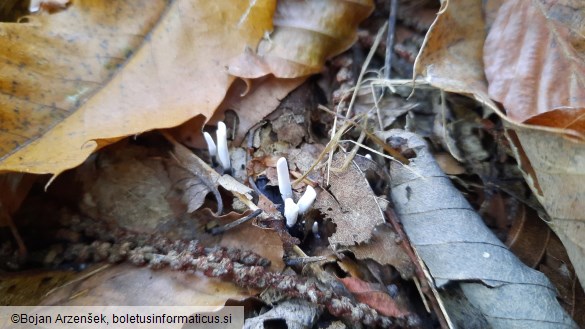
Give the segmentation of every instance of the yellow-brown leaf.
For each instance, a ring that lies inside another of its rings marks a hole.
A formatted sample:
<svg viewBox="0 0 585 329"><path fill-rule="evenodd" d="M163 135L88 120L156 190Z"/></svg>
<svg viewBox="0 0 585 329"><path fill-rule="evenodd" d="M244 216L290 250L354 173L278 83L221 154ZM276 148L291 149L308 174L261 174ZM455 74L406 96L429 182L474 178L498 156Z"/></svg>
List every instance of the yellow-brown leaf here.
<svg viewBox="0 0 585 329"><path fill-rule="evenodd" d="M234 58L248 47L254 47L265 32L271 29L275 0L248 2L189 0L147 0L133 1L77 0L66 10L56 15L33 17L29 24L0 24L0 81L0 171L14 171L57 174L82 162L97 148L122 137L153 129L175 126L199 114L209 117L221 102L233 79L225 68L229 59Z"/></svg>

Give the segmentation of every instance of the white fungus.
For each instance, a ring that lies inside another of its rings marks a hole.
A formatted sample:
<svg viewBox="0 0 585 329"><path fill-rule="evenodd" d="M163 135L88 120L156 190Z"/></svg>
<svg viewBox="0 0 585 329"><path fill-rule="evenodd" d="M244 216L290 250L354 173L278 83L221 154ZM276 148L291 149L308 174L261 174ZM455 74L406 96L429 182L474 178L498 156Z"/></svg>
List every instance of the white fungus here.
<svg viewBox="0 0 585 329"><path fill-rule="evenodd" d="M289 176L289 171L286 159L282 156L277 162L276 169L277 167L277 171L279 190L283 199L285 200L289 198L292 200L293 195L292 190L291 184Z"/></svg>
<svg viewBox="0 0 585 329"><path fill-rule="evenodd" d="M231 164L227 142L227 130L226 126L223 122L219 121L218 124L218 128L216 133L217 137L217 152L220 164L221 164L225 172L228 172L231 168Z"/></svg>
<svg viewBox="0 0 585 329"><path fill-rule="evenodd" d="M295 202L290 198L286 198L285 201L284 211L284 215L286 220L286 224L288 227L292 227L295 223L296 224L299 211L299 208Z"/></svg>

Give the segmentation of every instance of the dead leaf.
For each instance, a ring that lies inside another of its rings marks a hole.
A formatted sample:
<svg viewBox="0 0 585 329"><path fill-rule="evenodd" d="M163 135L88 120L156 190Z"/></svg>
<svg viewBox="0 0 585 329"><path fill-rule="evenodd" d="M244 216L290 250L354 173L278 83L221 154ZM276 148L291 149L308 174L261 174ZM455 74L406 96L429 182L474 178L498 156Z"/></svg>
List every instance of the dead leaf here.
<svg viewBox="0 0 585 329"><path fill-rule="evenodd" d="M375 284L363 281L357 278L348 277L339 279L349 291L353 293L357 300L362 303L366 304L373 308L380 313L386 316L395 317L406 317L409 313L403 306L398 304L379 284Z"/></svg>
<svg viewBox="0 0 585 329"><path fill-rule="evenodd" d="M516 215L507 237L506 244L515 255L527 265L534 268L540 263L545 253L551 235L550 228L538 216L533 210L527 208L523 205L519 205L520 208Z"/></svg>
<svg viewBox="0 0 585 329"><path fill-rule="evenodd" d="M276 133L278 142L285 142L290 144L293 149L299 146L306 138L308 143L310 141L309 126L309 117L312 110L317 108L317 101L315 95L315 85L311 83L305 83L296 89L283 99L278 107L274 112L267 116L267 120L271 123L272 130Z"/></svg>
<svg viewBox="0 0 585 329"><path fill-rule="evenodd" d="M271 73L275 76L281 78L294 78L317 73L321 70L325 60L344 51L352 45L357 38L356 26L374 10L373 0L343 1L332 0L318 1L307 1L286 0L278 2L274 16L274 31L265 37L256 48L247 49L245 53L232 61L229 66L230 73L236 76L244 78L257 78Z"/></svg>
<svg viewBox="0 0 585 329"><path fill-rule="evenodd" d="M224 305L228 299L242 300L251 296L256 292L240 288L231 283L214 278L209 278L198 272L192 273L164 269L155 271L147 268L141 268L126 264L120 264L92 273L88 271L79 273L78 277L61 286L43 299L40 305L82 306L87 305L183 305L216 306Z"/></svg>
<svg viewBox="0 0 585 329"><path fill-rule="evenodd" d="M518 11L510 10L497 17L492 27L501 33L491 33L490 44L483 47L486 36L480 3L472 0L454 0L443 3L444 7L426 37L425 42L415 64L415 71L426 78L432 85L445 90L470 95L504 119L511 130L509 136L516 158L530 187L552 219L551 226L566 247L580 279L581 285L585 287L585 227L583 221L582 197L583 175L579 161L585 154L582 143L568 140L566 136L581 138L582 96L578 86L582 84L583 73L572 74L572 68L581 72L583 63L582 51L579 47L583 38L578 36L580 29L575 22L579 21L583 11L581 4L568 6L565 2L543 2L533 1L521 2L507 1L507 9L517 6ZM493 66L487 76L497 85L489 89L500 100L518 108L506 108L511 118L502 113L488 95L488 86L484 74L484 58L486 65ZM534 56L534 48L548 51L528 61L532 66L526 66L524 61L518 61L510 54L517 53L518 49L524 49L528 56ZM506 27L506 21L519 28L502 37ZM519 33L537 21L539 25L527 34ZM535 104L531 99L534 92L537 97L545 97ZM547 79L540 82L535 72L541 72ZM517 65L514 71L504 67L504 63ZM508 42L500 44L499 37L505 38ZM533 16L521 11L532 10ZM520 74L517 78L511 77L516 71ZM518 104L516 100L525 99L524 103ZM509 89L514 89L515 93L508 94ZM507 75L498 76L499 71ZM519 121L526 120L527 125ZM570 101L566 98L575 96ZM547 100L550 95L551 103Z"/></svg>
<svg viewBox="0 0 585 329"><path fill-rule="evenodd" d="M45 295L53 289L61 286L72 280L79 275L70 271L43 271L37 270L35 271L27 271L10 274L4 273L0 275L0 304L4 306L9 305L34 306L39 304L45 297Z"/></svg>
<svg viewBox="0 0 585 329"><path fill-rule="evenodd" d="M222 235L219 244L224 247L231 247L246 250L250 250L267 259L270 260L270 270L277 272L282 271L285 267L283 260L284 251L281 239L275 230L266 229L256 226L251 222L247 222L238 226L235 228L226 232ZM220 224L224 226L235 219L222 218Z"/></svg>
<svg viewBox="0 0 585 329"><path fill-rule="evenodd" d="M416 59L414 66L414 76L422 76L432 85L447 91L466 94L470 94L478 100L492 108L497 109L496 105L492 102L487 93L487 84L484 73L483 60L483 47L486 34L481 4L473 0L453 0L442 2L442 7L435 21L426 35L421 50Z"/></svg>
<svg viewBox="0 0 585 329"><path fill-rule="evenodd" d="M466 173L465 168L450 154L445 152L435 153L434 155L437 162L441 168L446 174L451 175L460 175Z"/></svg>
<svg viewBox="0 0 585 329"><path fill-rule="evenodd" d="M485 71L489 86L489 96L504 105L508 117L515 121L571 130L583 137L585 133L585 40L582 22L585 17L585 7L584 3L567 0L546 0L542 1L504 1L489 32L485 41L484 54Z"/></svg>
<svg viewBox="0 0 585 329"><path fill-rule="evenodd" d="M338 244L342 246L354 246L352 245L368 242L371 238L372 232L376 226L385 222L382 212L376 198L363 174L356 165L352 162L346 171L340 172L330 172L330 193L326 191L321 192L315 202L314 208L318 209L336 224L336 231L329 239L331 244ZM348 154L337 153L334 157L332 164L332 168L341 168Z"/></svg>
<svg viewBox="0 0 585 329"><path fill-rule="evenodd" d="M583 144L585 105L584 81L585 71L585 54L583 50L585 43L581 22L585 16L584 4L567 1L521 2L520 3L504 2L486 40L486 74L490 82L490 96L504 104L510 117L535 125L561 129L561 133L565 133L579 140L569 140L561 134L530 129L525 127L515 129L514 150L529 184L551 219L550 226L563 242L578 274L582 286L585 286L585 230L582 201L584 181L582 166L579 160L585 153ZM513 40L520 40L513 49L504 50L500 42L509 42ZM502 33L505 38L495 38Z"/></svg>
<svg viewBox="0 0 585 329"><path fill-rule="evenodd" d="M406 253L397 242L400 237L386 224L382 224L375 228L372 235L372 239L366 243L350 247L350 249L358 259L372 259L383 265L391 265L397 269L403 278L411 278L414 274L414 267L411 260Z"/></svg>
<svg viewBox="0 0 585 329"><path fill-rule="evenodd" d="M409 167L391 162L390 173L392 177L392 194L395 210L401 221L413 247L429 269L435 284L446 289L439 290L442 298L450 299L449 290L445 285L450 282L455 287L460 287L471 304L482 312L491 326L499 328L508 328L514 326L531 326L539 322L545 322L548 327L552 322L562 326L575 327L574 322L565 312L557 301L554 288L543 274L524 265L505 247L485 225L483 221L440 169L422 138L414 134L398 130L391 130L394 139L404 141L404 148L412 150L417 156L411 160ZM459 310L454 308L445 310L453 317ZM531 304L525 304L524 300L531 300ZM479 280L482 283L467 283Z"/></svg>
<svg viewBox="0 0 585 329"><path fill-rule="evenodd" d="M173 127L199 114L209 117L221 102L234 78L229 76L225 69L228 59L236 57L247 47L255 47L261 36L272 27L272 18L275 2L270 0L256 1L252 4L232 1L214 2L195 0L126 2L122 1L80 0L74 2L68 9L55 15L34 17L29 24L0 24L0 41L3 45L0 106L2 125L0 132L0 171L20 171L36 173L59 173L80 163L99 147L123 137L158 128Z"/></svg>
<svg viewBox="0 0 585 329"><path fill-rule="evenodd" d="M187 212L191 213L200 208L203 204L207 195L211 192L211 190L200 177L193 175L193 173L186 169L177 165L170 164L170 169L169 171L170 179L174 187L172 193L177 194L177 197L180 198L183 203L187 205ZM223 207L218 207L218 213L221 213ZM220 196L219 200L221 200Z"/></svg>

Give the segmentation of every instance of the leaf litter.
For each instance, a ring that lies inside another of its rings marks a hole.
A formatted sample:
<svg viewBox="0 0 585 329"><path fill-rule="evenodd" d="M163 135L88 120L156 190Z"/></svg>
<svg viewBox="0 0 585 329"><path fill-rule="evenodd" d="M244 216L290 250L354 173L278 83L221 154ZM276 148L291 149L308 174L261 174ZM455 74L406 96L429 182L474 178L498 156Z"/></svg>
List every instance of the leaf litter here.
<svg viewBox="0 0 585 329"><path fill-rule="evenodd" d="M108 233L105 227L117 221L114 217L132 217L137 214L118 212L115 205L96 217L110 220L73 224L84 228L75 232L62 232L73 244L64 248L68 259L126 261L155 268L179 269L199 273L203 285L221 278L248 289L246 293L232 283L222 289L226 294L212 300L218 303L232 294L238 300L265 290L260 296L267 304L274 305L274 314L283 308L285 313L270 319L287 319L286 300L303 303L307 306L303 314L322 314L323 309L352 323L362 323L368 326L421 326L422 319L413 314L412 295L407 295L405 282L413 280L429 312L429 302L441 323L441 316L459 323L507 327L517 313L504 314L510 319L502 321L497 313L507 311L493 307L489 299L505 297L517 301L528 290L543 296L541 303L526 315L540 320L543 314L556 314L556 320L570 325L570 321L554 302L554 291L546 279L522 266L513 257L506 257L516 269L514 274L524 273L518 281L513 275L502 277L502 273L482 272L479 266L470 266L459 274L427 258L428 253L459 243L500 248L481 253L481 258L466 258L475 262L496 256L505 248L501 242L483 231L477 219L472 231L464 231L462 241L445 242L458 235L445 227L440 230L444 244L430 251L424 243L438 237L434 231L421 238L410 232L408 213L401 208L408 198L393 189L391 201L384 200L388 195L386 166L376 167L377 178L367 180L368 171L357 165L364 150L373 151L374 162L383 163L377 156L390 157L384 152L413 159L418 153L403 149L401 154L392 149L400 143L369 131L375 122L385 128L402 124L404 116L397 114L382 122L380 106L389 106L387 102L364 103L357 97L360 113L352 118L334 117L342 126L324 147L307 147L307 143L324 142L325 138L314 125L328 122L294 111L301 103L270 117L253 129L248 140L248 148L232 148L232 156L239 159L237 179L267 179L269 183L277 184L273 177L274 152L287 156L293 177L299 178L294 190L297 198L309 183L319 190L317 201L323 203L302 217L304 229L296 242L282 224L282 217L277 209L280 200L264 197L265 187L254 187L254 180L248 180L252 190L230 176L217 173L196 155L167 136L173 144L174 155L164 152L147 156L137 162L137 175L108 180L132 186L121 191L123 198L105 203L142 203L150 222L130 221ZM432 180L448 181L441 173L428 178L416 168L418 160L410 167L391 162L390 170L403 170L399 176L410 177L411 190L405 193L412 196ZM208 236L209 229L229 223L252 213L258 216L219 237ZM185 125L171 132L189 146L197 147L199 138ZM235 121L230 124L232 138L242 142L243 134L260 119L244 119L244 129ZM380 79L360 78L354 91L369 90L371 96L376 97ZM428 137L429 123L411 109L405 111L418 131ZM120 275L114 274L96 281L87 298L74 301L83 303L100 297L100 280L107 282ZM457 203L452 212L467 211L470 216L478 216L460 195L448 199ZM211 121L227 118L233 104L246 104L246 98L232 102L226 102ZM387 206L397 210L414 249L409 248L404 236ZM165 196L152 204L142 199L148 186L158 186L154 191ZM261 93L268 92L273 101L276 94L286 94L299 80L280 89L260 88ZM339 146L345 150L331 158L333 166L325 168L320 159ZM84 198L85 212L91 212L92 204L105 202L93 191L95 195ZM97 238L92 245L79 244L75 237L79 233ZM409 300L402 312L388 311L397 300ZM202 241L219 241L216 247L205 247L189 237L195 234ZM189 123L197 132L207 119L200 116ZM259 96L257 100L234 110L241 119L246 117L240 109L262 103ZM103 293L114 296L116 291L127 289L120 285L104 289ZM100 153L96 162L105 168L112 164ZM458 304L466 299L474 310L468 313ZM319 316L311 316L301 327L312 326ZM319 246L330 246L336 246L320 257ZM432 198L420 200L421 207L430 205ZM552 307L542 314L539 307L547 303ZM159 296L153 291L155 298L166 300L173 295ZM294 123L295 130L287 131L287 122ZM435 115L436 112L421 110L421 115ZM65 298L82 290L64 292ZM122 274L136 271L121 267ZM162 205L162 213L155 212L158 203ZM292 269L304 273L305 277L297 276ZM165 275L172 275L175 271L162 270ZM318 230L310 229L313 222L318 224ZM344 273L334 269L343 264ZM121 161L133 161L133 154ZM340 282L355 288L346 290ZM458 286L444 285L448 282L457 282ZM228 214L219 217L222 207ZM186 240L171 242L178 236ZM472 283L467 280L480 280L484 283ZM281 272L286 263L290 268ZM476 318L468 323L472 313ZM398 273L405 281L397 280ZM396 82L383 82L390 86Z"/></svg>
<svg viewBox="0 0 585 329"><path fill-rule="evenodd" d="M532 193L545 210L541 214L564 243L576 273L583 288L585 275L582 218L578 200L583 185L580 165L575 162L582 156L582 143L580 123L582 108L578 103L583 100L577 87L582 81L581 68L583 64L581 46L583 39L576 22L583 16L583 8L568 1L554 1L517 3L513 1L493 1L485 7L488 22L484 28L481 4L470 1L451 1L445 7L427 36L426 43L418 57L415 71L436 87L449 91L471 95L483 105L489 116L489 111L496 113L505 121L507 138L514 156ZM505 114L490 98L503 103ZM454 24L462 28L453 29ZM515 52L521 56L512 56Z"/></svg>

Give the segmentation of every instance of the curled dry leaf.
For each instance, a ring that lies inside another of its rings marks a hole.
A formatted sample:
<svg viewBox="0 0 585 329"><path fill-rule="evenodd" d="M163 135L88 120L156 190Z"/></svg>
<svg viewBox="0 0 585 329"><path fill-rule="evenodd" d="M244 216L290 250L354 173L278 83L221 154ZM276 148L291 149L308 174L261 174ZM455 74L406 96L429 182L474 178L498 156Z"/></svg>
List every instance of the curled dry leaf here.
<svg viewBox="0 0 585 329"><path fill-rule="evenodd" d="M174 160L169 162L169 176L175 187L175 191L185 204L187 204L187 211L190 213L198 209L203 205L206 196L209 192L213 192L217 203L217 214L223 213L223 202L218 190L218 182L221 176L198 157L185 147L178 143L174 143L175 147L173 152Z"/></svg>
<svg viewBox="0 0 585 329"><path fill-rule="evenodd" d="M483 47L486 34L481 4L473 0L454 0L443 2L441 10L426 36L420 52L417 57L414 66L414 75L423 77L433 85L444 90L459 93L471 94L478 100L494 109L498 109L488 96L483 64Z"/></svg>
<svg viewBox="0 0 585 329"><path fill-rule="evenodd" d="M31 17L29 23L0 25L1 61L0 86L0 171L20 171L36 173L58 173L79 164L98 148L122 137L157 128L173 127L199 114L210 117L220 103L233 80L225 69L229 59L237 56L247 47L255 47L262 35L271 29L275 0L249 2L186 0L169 1L159 0L131 1L77 0L66 10L57 14Z"/></svg>
<svg viewBox="0 0 585 329"><path fill-rule="evenodd" d="M284 78L294 78L309 75L320 71L326 59L342 52L351 46L357 38L356 29L357 25L368 16L374 8L373 0L363 0L341 1L335 0L313 1L283 0L278 2L273 22L275 27L273 32L262 40L256 49L249 49L242 55L231 62L228 68L231 74L245 78L257 78L271 73L277 77Z"/></svg>
<svg viewBox="0 0 585 329"><path fill-rule="evenodd" d="M456 287L460 287L468 301L483 313L489 324L495 328L525 327L540 323L549 326L553 323L559 326L575 327L574 323L557 301L554 288L543 274L522 264L485 225L481 218L440 169L422 138L414 134L398 130L391 130L393 140L403 142L406 149L412 150L417 157L412 158L408 168L399 164L391 163L390 173L392 177L392 196L397 214L400 218L413 247L429 269L435 284L439 287L446 287L440 292L442 298L450 299L449 290L445 285L450 282ZM450 308L446 310L450 317L457 317L462 308ZM530 305L518 301L531 300Z"/></svg>
<svg viewBox="0 0 585 329"><path fill-rule="evenodd" d="M233 110L238 116L238 122L235 133L234 140L235 145L240 145L244 139L245 135L250 129L278 107L282 100L294 89L303 83L306 78L304 77L293 79L280 79L270 76L265 78L256 80L251 86L247 86L243 81L237 81L233 83L226 96L208 123L213 125L218 121L224 120L226 110ZM206 145L201 135L201 128L205 122L204 117L196 117L174 129L178 139L187 145L197 148L205 148Z"/></svg>

